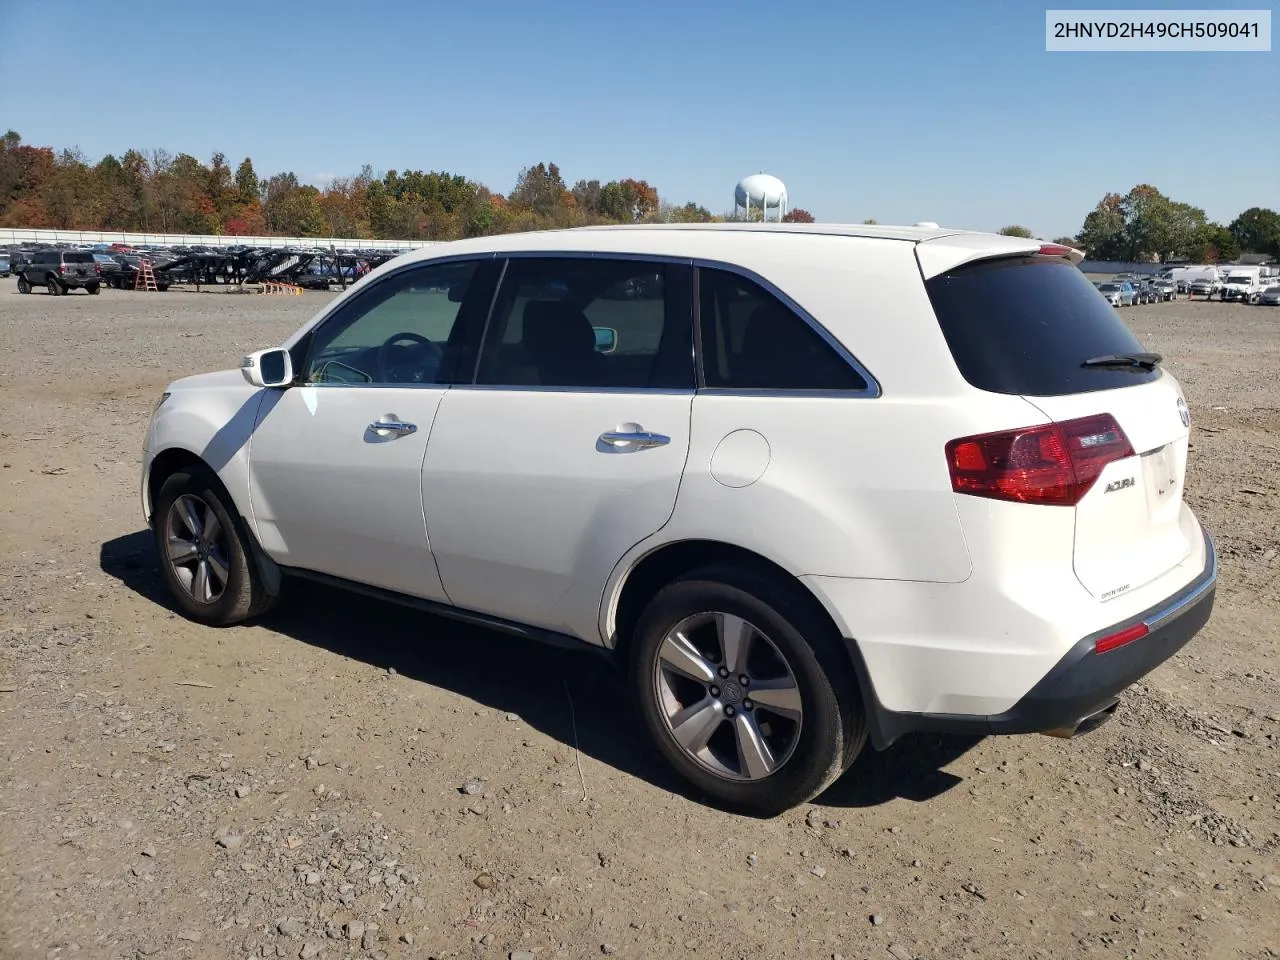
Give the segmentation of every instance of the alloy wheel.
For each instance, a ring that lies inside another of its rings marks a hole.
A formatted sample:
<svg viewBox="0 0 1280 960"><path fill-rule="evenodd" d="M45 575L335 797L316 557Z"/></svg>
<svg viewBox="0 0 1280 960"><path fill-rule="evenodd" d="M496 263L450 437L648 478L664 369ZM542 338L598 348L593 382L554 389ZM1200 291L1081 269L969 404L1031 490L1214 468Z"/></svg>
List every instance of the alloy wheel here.
<svg viewBox="0 0 1280 960"><path fill-rule="evenodd" d="M214 604L225 592L230 576L226 534L216 514L207 502L195 495L185 494L176 499L170 507L165 523L166 560L177 582L194 601L201 604Z"/></svg>
<svg viewBox="0 0 1280 960"><path fill-rule="evenodd" d="M688 757L716 776L735 781L757 781L772 775L786 763L797 746L803 719L802 696L793 670L777 647L763 631L739 616L719 611L701 613L685 618L669 630L659 646L653 669L654 688L661 714L672 737Z"/></svg>

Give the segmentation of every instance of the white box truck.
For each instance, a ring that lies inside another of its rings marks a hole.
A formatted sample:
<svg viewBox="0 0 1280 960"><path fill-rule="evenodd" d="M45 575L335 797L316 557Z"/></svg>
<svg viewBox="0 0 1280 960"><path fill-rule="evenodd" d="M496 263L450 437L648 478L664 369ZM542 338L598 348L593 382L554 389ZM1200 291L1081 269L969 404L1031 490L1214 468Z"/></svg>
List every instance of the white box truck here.
<svg viewBox="0 0 1280 960"><path fill-rule="evenodd" d="M1231 300L1250 303L1257 299L1263 287L1262 278L1263 266L1229 266L1226 270L1226 278L1220 292L1223 301Z"/></svg>

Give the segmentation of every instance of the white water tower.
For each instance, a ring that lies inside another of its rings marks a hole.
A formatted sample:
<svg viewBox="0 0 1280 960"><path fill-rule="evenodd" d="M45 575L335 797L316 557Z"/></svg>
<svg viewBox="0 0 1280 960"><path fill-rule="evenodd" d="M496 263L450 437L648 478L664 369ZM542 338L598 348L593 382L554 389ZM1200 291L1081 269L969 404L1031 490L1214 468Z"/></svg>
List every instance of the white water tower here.
<svg viewBox="0 0 1280 960"><path fill-rule="evenodd" d="M777 177L761 172L742 179L735 188L735 216L741 208L749 219L752 209L760 211L764 220L768 220L770 210L776 211L777 220L781 221L786 214L788 202L787 190L784 183Z"/></svg>

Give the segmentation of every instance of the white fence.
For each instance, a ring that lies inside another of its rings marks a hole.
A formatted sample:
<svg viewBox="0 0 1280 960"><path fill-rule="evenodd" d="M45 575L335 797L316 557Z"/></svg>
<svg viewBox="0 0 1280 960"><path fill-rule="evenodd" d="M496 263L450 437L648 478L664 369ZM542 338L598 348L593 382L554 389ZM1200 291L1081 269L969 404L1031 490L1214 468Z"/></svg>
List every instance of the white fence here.
<svg viewBox="0 0 1280 960"><path fill-rule="evenodd" d="M397 250L418 248L434 245L437 241L381 240L349 238L289 237L203 235L20 229L0 228L0 246L28 243L71 244L121 243L133 246L198 246L223 247L237 245L253 247L297 247L349 250Z"/></svg>

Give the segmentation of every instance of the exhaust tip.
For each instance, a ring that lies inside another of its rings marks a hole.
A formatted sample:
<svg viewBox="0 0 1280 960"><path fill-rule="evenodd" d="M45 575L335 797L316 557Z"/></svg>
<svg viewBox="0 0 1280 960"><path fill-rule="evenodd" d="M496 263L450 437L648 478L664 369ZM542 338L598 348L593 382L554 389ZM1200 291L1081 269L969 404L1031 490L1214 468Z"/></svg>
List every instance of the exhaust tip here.
<svg viewBox="0 0 1280 960"><path fill-rule="evenodd" d="M1057 738L1069 739L1086 734L1095 730L1110 720L1118 708L1120 699L1116 698L1104 707L1071 725L1044 731L1045 735Z"/></svg>

